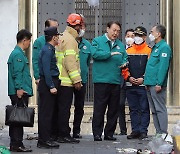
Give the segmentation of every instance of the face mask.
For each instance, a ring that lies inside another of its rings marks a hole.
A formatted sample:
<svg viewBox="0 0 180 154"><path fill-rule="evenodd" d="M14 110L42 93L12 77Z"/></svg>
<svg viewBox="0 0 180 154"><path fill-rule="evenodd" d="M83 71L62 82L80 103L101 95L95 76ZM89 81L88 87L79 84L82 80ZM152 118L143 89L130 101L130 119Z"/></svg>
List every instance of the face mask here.
<svg viewBox="0 0 180 154"><path fill-rule="evenodd" d="M134 42L134 39L130 37L129 38L125 38L126 42L126 44L131 46Z"/></svg>
<svg viewBox="0 0 180 154"><path fill-rule="evenodd" d="M136 37L134 38L135 44L139 44L138 45L143 43L144 39L143 41L143 38L139 37Z"/></svg>
<svg viewBox="0 0 180 154"><path fill-rule="evenodd" d="M155 41L155 36L151 34L150 33L149 38L151 42Z"/></svg>
<svg viewBox="0 0 180 154"><path fill-rule="evenodd" d="M81 29L80 28L79 37L83 37L85 33L85 30Z"/></svg>

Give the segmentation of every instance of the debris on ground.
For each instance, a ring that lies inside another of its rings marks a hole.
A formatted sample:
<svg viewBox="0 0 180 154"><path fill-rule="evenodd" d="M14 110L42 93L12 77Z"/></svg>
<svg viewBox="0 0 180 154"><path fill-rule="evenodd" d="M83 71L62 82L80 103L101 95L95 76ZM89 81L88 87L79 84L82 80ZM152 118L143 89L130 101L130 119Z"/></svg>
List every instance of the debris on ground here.
<svg viewBox="0 0 180 154"><path fill-rule="evenodd" d="M172 152L173 146L171 142L172 141L170 136L167 140L167 136L168 136L167 134L164 138L164 134L163 136L155 137L152 139L153 140L149 142L148 145L150 147L151 151L158 154L162 153L164 154L168 154Z"/></svg>
<svg viewBox="0 0 180 154"><path fill-rule="evenodd" d="M27 135L26 139L29 140L38 140L38 134L37 133L33 133L31 134L27 134Z"/></svg>
<svg viewBox="0 0 180 154"><path fill-rule="evenodd" d="M123 153L121 152L126 153L132 153L137 152L137 149L129 148L117 148L117 150L119 153Z"/></svg>

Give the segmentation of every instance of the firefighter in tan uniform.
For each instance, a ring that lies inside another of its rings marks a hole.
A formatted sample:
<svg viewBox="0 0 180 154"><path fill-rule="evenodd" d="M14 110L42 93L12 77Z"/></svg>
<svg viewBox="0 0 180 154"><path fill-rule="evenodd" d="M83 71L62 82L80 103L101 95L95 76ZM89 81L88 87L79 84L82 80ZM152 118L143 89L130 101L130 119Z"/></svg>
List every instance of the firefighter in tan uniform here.
<svg viewBox="0 0 180 154"><path fill-rule="evenodd" d="M67 25L66 30L62 33L64 34L60 37L61 45L57 47L56 51L56 55L60 72L61 87L59 93L58 105L60 106L58 107L59 113L58 119L59 127L59 137L57 141L60 143L80 143L78 142L80 141L75 139L70 136L70 132L71 130L69 126L70 110L73 98L73 94L74 88L78 90L80 90L82 85L81 82L80 70L79 57L79 53L78 44L76 40L82 27L83 19L81 15L73 13L68 16L67 21Z"/></svg>

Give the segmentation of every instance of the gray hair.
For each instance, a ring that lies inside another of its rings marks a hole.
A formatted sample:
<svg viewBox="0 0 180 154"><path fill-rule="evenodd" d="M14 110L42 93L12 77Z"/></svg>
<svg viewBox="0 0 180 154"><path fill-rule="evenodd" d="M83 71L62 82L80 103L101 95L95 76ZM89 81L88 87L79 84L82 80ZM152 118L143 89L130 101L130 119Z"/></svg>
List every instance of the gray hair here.
<svg viewBox="0 0 180 154"><path fill-rule="evenodd" d="M166 30L165 26L158 24L160 25L156 25L156 30L161 33L161 38L164 39L166 35Z"/></svg>

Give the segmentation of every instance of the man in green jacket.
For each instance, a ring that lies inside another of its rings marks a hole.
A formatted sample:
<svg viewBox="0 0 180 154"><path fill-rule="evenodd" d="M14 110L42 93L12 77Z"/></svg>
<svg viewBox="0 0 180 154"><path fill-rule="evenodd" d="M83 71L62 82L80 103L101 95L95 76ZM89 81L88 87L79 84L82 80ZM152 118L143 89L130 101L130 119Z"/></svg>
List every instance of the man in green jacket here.
<svg viewBox="0 0 180 154"><path fill-rule="evenodd" d="M33 70L35 81L35 82L38 86L40 80L39 69L38 62L39 58L39 54L42 48L45 44L45 36L43 35L39 37L34 41L33 47L32 62L33 66ZM59 25L57 20L52 18L50 18L46 20L45 23L45 28L52 27L58 27Z"/></svg>
<svg viewBox="0 0 180 154"><path fill-rule="evenodd" d="M152 52L146 66L145 76L144 79L144 83L147 87L147 93L150 106L152 112L154 125L156 129L156 133L157 135L165 133L167 133L168 125L168 118L166 104L166 92L168 73L169 68L171 57L172 59L172 52L170 46L166 43L164 39L166 34L166 28L162 25L157 25L152 28L151 33L149 36L150 40L155 42L155 44L152 49Z"/></svg>
<svg viewBox="0 0 180 154"><path fill-rule="evenodd" d="M17 45L11 53L8 60L8 94L11 100L12 105L16 104L21 107L21 106L24 107L23 103L27 104L26 105L27 107L28 103L28 99L33 95L32 84L31 76L30 74L29 63L24 50L25 50L30 47L31 38L32 34L28 31L24 29L23 29L18 32L16 37L17 41ZM31 152L32 150L25 147L24 146L22 140L23 142L23 127L21 126L9 126L10 146L10 150L14 152Z"/></svg>
<svg viewBox="0 0 180 154"><path fill-rule="evenodd" d="M80 31L78 39L77 37L79 51L80 66L81 72L82 86L80 90L78 90L74 88L74 108L75 106L74 113L73 130L73 137L76 138L82 138L82 136L80 134L80 127L81 123L84 113L84 105L86 90L86 85L88 78L88 71L90 62L91 54L90 50L91 46L90 42L88 41L84 38L83 37L85 33L85 23L84 23L81 30Z"/></svg>
<svg viewBox="0 0 180 154"><path fill-rule="evenodd" d="M103 131L104 125L104 115L107 107L108 107L107 112L107 122L104 131L104 139L113 141L117 139L113 137L117 122L118 112L120 97L121 72L120 66L126 65L127 55L125 50L125 46L118 38L120 31L120 27L121 27L119 22L109 22L107 25L107 33L94 39L92 42L92 47L91 52L93 60L93 72L94 94L94 108L92 125L94 138L94 141L102 141L101 135Z"/></svg>

